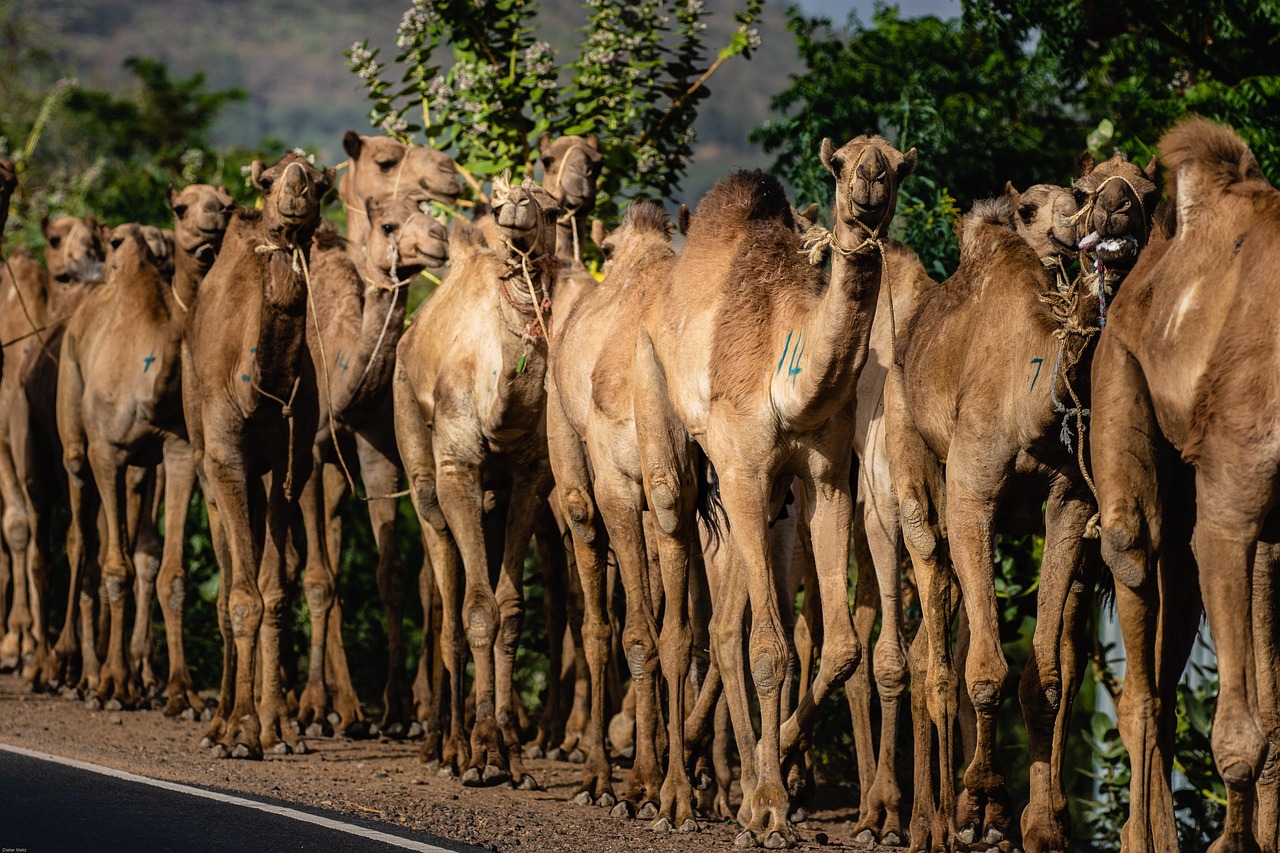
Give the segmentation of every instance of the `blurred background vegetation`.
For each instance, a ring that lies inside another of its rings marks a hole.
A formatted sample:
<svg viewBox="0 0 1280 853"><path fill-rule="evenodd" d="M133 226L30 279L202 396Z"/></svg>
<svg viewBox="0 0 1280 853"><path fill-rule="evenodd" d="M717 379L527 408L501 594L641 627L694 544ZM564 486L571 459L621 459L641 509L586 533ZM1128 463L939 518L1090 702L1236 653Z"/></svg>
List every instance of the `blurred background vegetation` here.
<svg viewBox="0 0 1280 853"><path fill-rule="evenodd" d="M797 203L830 202L831 187L815 155L821 140L874 132L920 152L917 171L903 186L896 231L940 281L955 268L955 218L975 200L1000 193L1005 184L1068 183L1082 148L1104 158L1117 149L1145 163L1165 127L1190 110L1231 124L1246 138L1273 184L1280 178L1280 3L1215 0L1172 7L1156 0L965 0L954 17L905 17L894 5L834 23L769 0L758 24L762 41L752 58L719 71L699 108L692 162L674 198L694 203L711 182L735 167L768 166L792 187ZM365 98L341 55L355 40L391 46L406 0L332 0L328 3L171 0L112 4L79 0L0 0L0 152L18 157L22 171L8 243L39 245L38 219L48 212L92 213L107 221L169 222L163 188L198 180L225 184L244 204L254 201L241 171L255 156L273 160L286 147L303 146L327 163L341 161L340 136L348 127L370 132ZM1127 808L1127 762L1110 718L1095 711L1095 697L1112 679L1115 650L1099 644L1076 707L1071 806L1081 849L1112 849ZM349 656L361 696L376 703L385 677L385 626L373 576L376 554L360 504L347 503L341 581ZM1184 850L1200 849L1221 815L1222 792L1208 747L1216 674L1207 667L1179 696L1178 765ZM216 685L221 658L213 608L218 581L202 505L196 499L187 551L192 579L187 625L192 669L201 685ZM997 569L1007 650L1016 677L1026 656L1033 617L1040 542L1031 538L1001 542ZM539 574L532 556L527 563L529 606L519 677L525 701L536 709L546 677ZM819 723L819 766L828 780L848 785L853 776L852 741L843 702L831 702ZM583 40L584 11L576 0L544 0L537 11L537 34L562 53ZM1024 741L1016 701L1007 701L1001 743L1011 780L1023 779ZM400 528L402 554L413 571L422 559L416 523L406 503ZM709 45L724 43L737 25L727 14L710 16ZM307 622L299 600L293 636L305 657ZM410 650L416 649L422 619L414 604L407 618Z"/></svg>

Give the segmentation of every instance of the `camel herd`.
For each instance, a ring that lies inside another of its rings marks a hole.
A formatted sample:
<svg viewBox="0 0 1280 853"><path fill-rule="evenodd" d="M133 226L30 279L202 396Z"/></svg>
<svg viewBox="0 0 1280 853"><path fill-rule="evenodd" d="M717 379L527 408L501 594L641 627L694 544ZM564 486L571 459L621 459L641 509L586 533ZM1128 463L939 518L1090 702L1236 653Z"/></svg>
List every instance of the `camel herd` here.
<svg viewBox="0 0 1280 853"><path fill-rule="evenodd" d="M959 221L960 268L935 284L910 249L888 237L899 187L918 157L867 135L817 152L836 188L829 230L792 206L780 182L759 170L729 174L675 224L660 206L635 201L615 232L587 225L603 160L594 136L539 140L542 183L499 178L471 220L456 213L462 184L447 154L348 132L340 196L348 236L321 222L322 201L337 177L297 151L250 173L262 204L243 209L219 186L170 189L173 230L63 216L45 223L45 260L8 252L0 281L1 662L34 688L74 690L94 707L129 708L162 696L166 714L209 720L203 746L226 758L298 751L329 732L423 736L422 757L465 784L538 788L526 758L571 758L583 764L574 800L669 831L697 831L700 820L737 818L739 846L792 847L813 777L809 753L819 706L844 685L857 749L858 842L925 850L1065 851L1070 843L1065 755L1096 589L1113 583L1128 659L1118 724L1133 767L1125 851L1178 849L1172 792L1174 695L1203 608L1217 649L1221 686L1212 748L1229 797L1216 851L1276 850L1280 844L1280 688L1271 573L1280 557L1274 507L1280 458L1276 273L1280 198L1232 130L1192 117L1170 129L1149 165L1083 156L1071 187L1040 185L979 202ZM1017 688L1028 739L1029 801L1016 816L996 750L996 720L1009 685L994 579L996 534L1044 533L1032 654ZM369 720L350 679L336 587L343 501L360 479L372 529L389 643L382 718ZM217 704L202 699L183 655L184 521L198 479L221 575L222 680ZM525 611L524 559L534 540L545 580L550 668L542 718L530 721L512 682ZM412 680L403 630L411 581L396 546L397 498L409 495L427 552L417 588L426 622ZM49 625L50 518L58 501L69 504L70 591L60 632ZM311 621L305 680L282 634L299 578ZM151 669L152 600L163 612L170 673L163 682ZM923 622L913 641L904 632L904 547ZM902 700L911 710L914 779L898 779ZM406 325L407 284L424 272L441 283ZM581 262L589 241L605 256L601 282ZM0 163L0 209L17 185L12 164ZM617 790L612 765L624 753L632 762Z"/></svg>

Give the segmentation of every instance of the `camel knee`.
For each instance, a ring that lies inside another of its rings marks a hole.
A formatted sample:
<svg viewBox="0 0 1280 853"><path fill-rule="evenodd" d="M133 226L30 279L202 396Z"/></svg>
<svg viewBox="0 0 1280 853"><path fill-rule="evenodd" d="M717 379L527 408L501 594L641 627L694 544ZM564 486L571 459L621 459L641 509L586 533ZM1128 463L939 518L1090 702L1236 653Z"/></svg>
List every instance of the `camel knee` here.
<svg viewBox="0 0 1280 853"><path fill-rule="evenodd" d="M412 473L410 477L410 493L415 506L420 516L428 522L433 529L443 533L446 529L446 523L438 502L435 477L431 474L421 471Z"/></svg>
<svg viewBox="0 0 1280 853"><path fill-rule="evenodd" d="M1250 789L1259 777L1267 757L1268 747L1267 739L1252 717L1246 717L1235 723L1225 723L1218 718L1223 716L1221 706L1215 718L1215 724L1212 736L1212 750L1220 775L1229 787L1239 790Z"/></svg>
<svg viewBox="0 0 1280 853"><path fill-rule="evenodd" d="M1147 560L1148 544L1144 526L1137 507L1131 504L1109 504L1101 510L1101 550L1103 558L1115 577L1127 587L1136 589L1143 584L1147 575Z"/></svg>
<svg viewBox="0 0 1280 853"><path fill-rule="evenodd" d="M885 699L895 699L902 695L909 682L909 673L908 660L898 639L884 635L877 644L874 656L874 669L875 679L880 696Z"/></svg>
<svg viewBox="0 0 1280 853"><path fill-rule="evenodd" d="M664 474L655 478L652 484L651 491L652 510L661 530L670 537L678 535L681 525L681 516L678 484L670 482Z"/></svg>
<svg viewBox="0 0 1280 853"><path fill-rule="evenodd" d="M170 612L179 613L183 610L185 601L186 578L184 573L179 570L171 573L163 571L159 584L162 596L161 600Z"/></svg>
<svg viewBox="0 0 1280 853"><path fill-rule="evenodd" d="M5 539L13 553L25 550L30 540L30 529L26 513L22 508L15 506L5 507L3 518L3 530Z"/></svg>
<svg viewBox="0 0 1280 853"><path fill-rule="evenodd" d="M469 643L473 648L487 648L492 646L498 626L498 611L496 599L491 595L476 594L467 596L464 606L465 632Z"/></svg>
<svg viewBox="0 0 1280 853"><path fill-rule="evenodd" d="M590 497L583 489L573 487L562 490L560 494L561 506L566 518L574 531L584 543L590 544L595 540L594 517L594 507Z"/></svg>
<svg viewBox="0 0 1280 853"><path fill-rule="evenodd" d="M779 690L788 665L789 651L781 632L753 629L749 641L749 659L752 676L759 692L762 696L771 695Z"/></svg>
<svg viewBox="0 0 1280 853"><path fill-rule="evenodd" d="M931 561L935 556L937 545L936 539L929 528L923 506L916 496L908 495L901 500L901 520L903 536L922 559Z"/></svg>
<svg viewBox="0 0 1280 853"><path fill-rule="evenodd" d="M259 595L240 589L233 588L229 596L228 607L232 632L237 637L254 636L261 623L263 614L263 602Z"/></svg>
<svg viewBox="0 0 1280 853"><path fill-rule="evenodd" d="M1062 703L1062 686L1059 679L1054 675L1040 677L1031 663L1027 668L1019 685L1019 700L1029 727L1033 722L1043 726L1053 727Z"/></svg>

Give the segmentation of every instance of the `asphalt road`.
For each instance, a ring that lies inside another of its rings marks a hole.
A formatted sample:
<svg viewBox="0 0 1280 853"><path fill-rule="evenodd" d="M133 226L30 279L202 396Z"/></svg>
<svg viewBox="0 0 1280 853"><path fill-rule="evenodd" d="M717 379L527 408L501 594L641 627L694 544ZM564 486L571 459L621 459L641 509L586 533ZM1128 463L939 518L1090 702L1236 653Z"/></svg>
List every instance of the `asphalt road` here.
<svg viewBox="0 0 1280 853"><path fill-rule="evenodd" d="M12 747L0 745L0 853L60 853L64 851L152 851L273 853L277 851L341 851L345 853L389 853L400 849L423 853L464 853L481 849L343 815L156 780L76 762L13 751Z"/></svg>

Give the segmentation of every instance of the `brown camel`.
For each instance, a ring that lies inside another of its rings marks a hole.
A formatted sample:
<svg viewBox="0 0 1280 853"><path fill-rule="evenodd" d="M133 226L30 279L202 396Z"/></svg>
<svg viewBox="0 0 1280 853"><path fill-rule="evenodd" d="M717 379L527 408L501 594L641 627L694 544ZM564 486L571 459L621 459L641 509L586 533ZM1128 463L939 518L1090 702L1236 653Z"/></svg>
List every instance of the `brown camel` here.
<svg viewBox="0 0 1280 853"><path fill-rule="evenodd" d="M415 201L435 201L452 206L456 203L462 189L456 165L448 154L429 147L407 145L389 137L360 135L348 129L343 139L343 148L350 158L346 173L339 187L339 196L347 212L347 242L354 259L359 266L357 255L367 243L369 226L365 204L369 199L405 197Z"/></svg>
<svg viewBox="0 0 1280 853"><path fill-rule="evenodd" d="M41 489L50 489L61 475L53 474L38 484L34 475L36 464L43 462L46 473L57 466L48 455L33 460L29 453L33 442L54 432L51 422L42 423L43 429L33 435L31 417L33 406L24 390L33 367L51 371L48 382L39 389L40 404L52 411L58 349L65 321L88 290L101 282L103 252L97 223L91 218L62 217L41 223L47 244L45 255L48 273L28 257L20 254L5 262L5 278L18 286L6 289L2 338L10 344L12 358L7 360L0 390L4 415L0 420L0 503L3 507L5 543L13 559L14 603L4 641L0 643L0 662L13 666L22 659L27 680L33 680L38 669L37 658L48 661L42 597L48 562L48 545L44 525L49 517Z"/></svg>
<svg viewBox="0 0 1280 853"><path fill-rule="evenodd" d="M658 620L663 598L662 577L651 572L645 549L643 483L632 401L632 370L635 348L628 345L639 322L642 293L647 283L667 276L673 257L668 216L659 206L639 201L630 206L620 228L608 238L608 272L604 283L582 299L565 323L552 354L548 387L548 443L562 508L572 534L584 599L583 645L591 679L590 721L584 737L588 752L582 781L575 798L582 803L618 807L620 813L652 817L659 815L664 776L657 747L661 715L659 704ZM633 684L636 727L634 764L621 803L612 790L609 760L604 748L605 672L612 645L606 590L608 550L615 553L628 605L622 643ZM667 779L679 777L683 756L672 749ZM672 829L673 802L665 815L654 828ZM697 828L690 815L681 829Z"/></svg>
<svg viewBox="0 0 1280 853"><path fill-rule="evenodd" d="M289 723L280 681L280 627L283 616L285 553L291 511L312 467L311 443L318 422L318 394L312 361L306 354L307 293L306 276L307 254L320 217L320 200L333 183L333 169L319 170L298 152L290 152L269 169L254 161L251 178L264 197L261 212L238 210L229 224L222 248L202 284L186 328L182 379L184 414L211 514L222 577L219 610L225 649L222 695L208 738L217 754L256 758L264 748L282 752L303 747Z"/></svg>
<svg viewBox="0 0 1280 853"><path fill-rule="evenodd" d="M712 640L744 762L743 844L794 845L781 769L784 755L802 742L819 703L848 678L860 655L847 604L848 532L852 509L849 481L856 382L866 354L882 266L879 238L894 213L898 183L914 166L915 151L902 155L878 137L858 137L836 152L825 139L821 158L836 178L835 261L830 280L802 261L803 250L784 191L774 178L758 173L737 173L719 182L701 202L671 276L645 291L643 327L638 336L634 383L646 498L652 512L667 602L661 639L663 669L669 688L670 751L683 750L684 682L688 669L690 635L684 603L697 479L692 442L700 444L718 481L735 576L717 610L737 614L744 599L751 604L749 659L761 709L761 737L757 749L747 703L741 620L713 615ZM823 607L825 654L812 692L783 726L780 690L790 655L781 620L776 580L766 523L777 514L793 476L806 491ZM677 804L673 824L681 827L692 814L685 789L669 799Z"/></svg>
<svg viewBox="0 0 1280 853"><path fill-rule="evenodd" d="M1122 850L1135 851L1175 850L1178 844L1170 785L1175 688L1187 657L1202 595L1217 655L1220 686L1212 734L1215 763L1227 787L1227 817L1211 851L1276 850L1277 662L1274 599L1276 470L1280 457L1273 432L1280 390L1276 386L1276 241L1280 233L1280 194L1267 183L1253 154L1229 128L1192 116L1176 124L1158 143L1176 210L1176 233L1143 254L1111 309L1093 366L1093 460L1101 510L1102 552L1113 573L1128 664L1119 710L1119 730L1132 761L1131 810L1122 834Z"/></svg>
<svg viewBox="0 0 1280 853"><path fill-rule="evenodd" d="M556 255L572 261L581 261L583 246L588 235L588 225L597 198L597 182L604 163L596 136L561 136L554 139L545 131L539 138L539 159L544 171L542 186L555 197L562 210L561 218L557 221Z"/></svg>
<svg viewBox="0 0 1280 853"><path fill-rule="evenodd" d="M494 213L504 242L498 250L488 249L478 231L459 220L450 239L451 273L416 318L399 345L394 383L396 436L443 602L442 646L450 683L451 727L443 757L450 770L465 767L464 785L499 784L509 779L526 788L537 784L524 770L515 723L511 675L523 612L523 563L537 512L553 485L546 449L544 383L552 292L559 263L554 254L555 220L560 211L548 193L530 182L512 188L501 180L495 182ZM464 630L474 659L476 707L469 764L463 735Z"/></svg>
<svg viewBox="0 0 1280 853"><path fill-rule="evenodd" d="M1089 289L1097 277L1069 281L1037 255L1037 250L1063 252L1071 234L1052 235L1027 226L1037 218L1013 195L976 205L960 227L961 264L948 282L925 297L910 323L899 330L897 355L884 391L890 470L899 499L903 535L913 563L926 618L927 676L918 685L937 733L940 788L937 811L925 782L930 774L917 762L917 797L911 832L912 849L948 849L956 843L1005 849L1011 845L1011 808L996 757L995 722L1008 670L999 638L993 568L996 531L1026 533L1044 523L1046 541L1039 582L1033 658L1024 673L1019 692L1030 740L1031 794L1021 825L1027 851L1065 850L1069 834L1063 775L1067 720L1085 661L1080 646L1099 556L1084 533L1094 508L1078 444L1079 422L1088 406L1088 369L1103 302L1147 239L1158 191L1153 181L1155 160L1144 171L1117 156L1096 167L1087 159L1076 188L1086 198L1083 228L1100 232L1098 261L1108 266L1103 290ZM957 678L951 662L950 633L956 579L964 601L969 641L963 676L977 718L974 757L964 775L965 791L955 800L951 737L957 710ZM927 753L930 737L927 721L916 719L916 744ZM1092 268L1092 254L1081 261Z"/></svg>
<svg viewBox="0 0 1280 853"><path fill-rule="evenodd" d="M390 389L395 350L403 331L408 282L426 268L441 268L447 261L447 232L443 225L420 211L416 201L403 197L367 200L363 216L371 225L360 269L349 258L346 242L331 230L320 230L311 254L311 270L317 323L308 324L308 345L320 385L321 421L312 447L317 468L302 492L304 525L309 538L304 583L312 621L312 647L308 684L301 697L298 716L302 725L325 719L331 705L339 717L335 727L342 731L363 720L341 643L341 612L335 589L342 519L337 510L346 485L335 445L344 446L342 463L355 470L375 499L369 501L369 512L379 550L377 581L388 619L389 671L382 728L390 734L403 734L413 719L406 672L403 632L405 583L394 533L396 501L387 497L399 487L399 461L392 424ZM324 465L337 472L337 483L323 479ZM321 535L327 537L327 548L316 546Z"/></svg>

